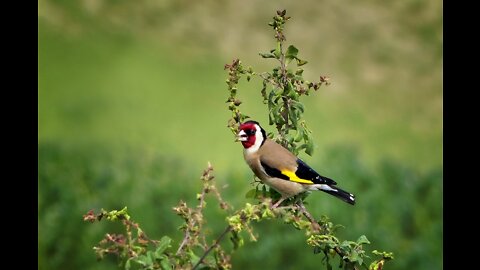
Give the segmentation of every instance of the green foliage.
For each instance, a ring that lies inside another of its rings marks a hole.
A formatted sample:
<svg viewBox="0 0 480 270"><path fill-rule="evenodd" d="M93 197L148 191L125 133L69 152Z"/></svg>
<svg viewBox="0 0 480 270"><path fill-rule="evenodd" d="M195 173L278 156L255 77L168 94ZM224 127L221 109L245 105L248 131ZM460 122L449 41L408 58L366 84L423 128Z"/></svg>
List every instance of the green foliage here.
<svg viewBox="0 0 480 270"><path fill-rule="evenodd" d="M301 95L309 95L311 90L318 90L321 85L329 85L329 78L325 76L320 76L319 82L312 82L308 81L303 78L303 66L309 62L298 57L299 50L293 45L289 45L287 49L284 49L285 45L286 37L283 31L286 23L291 17L286 16L286 10L278 11L269 24L275 32L276 46L267 53L259 53L262 58L271 58L277 60L278 66L274 67L271 72L265 72L257 74L262 80L262 87L261 91L264 101L268 106L269 125L274 125L278 131L278 135L274 137L273 133L269 133L269 137L273 137L276 141L296 154L303 150L309 155L313 154L314 146L310 130L303 119L303 114L305 110L304 106L300 101ZM233 116L229 121L228 125L233 132L236 132L239 123L248 117L240 113L238 106L241 104L236 97L237 89L236 85L240 78L240 74L247 74L247 82L253 75L257 75L250 66L245 70L241 64L240 60L236 59L230 65L226 65L224 69L229 69L228 89L231 95L228 102L230 102L229 109L233 111ZM290 69L288 65L295 59L297 66L295 70ZM295 134L290 134L291 131L295 131Z"/></svg>
<svg viewBox="0 0 480 270"><path fill-rule="evenodd" d="M203 185L202 192L197 196L198 204L195 208L188 207L186 202L180 201L178 205L172 208L174 212L184 220L184 224L178 229L183 232L184 237L175 253L170 250L172 246L172 239L165 235L159 241L148 238L137 222L132 221L126 207L121 210L106 211L102 209L100 213L95 215L92 209L83 217L84 221L95 222L105 218L110 221L120 221L125 229L125 234L107 234L94 249L99 259L103 259L106 254L116 255L120 260L119 265L127 270L135 266L135 269L196 269L201 263L203 267L219 269L231 269L229 259L219 245L215 245L214 253L207 257L206 231L203 227L206 221L203 216L203 212L206 206L205 197L209 194L215 195L221 209L229 209L228 203L224 202L214 182L213 167L209 164L208 168L204 171L201 177ZM202 253L206 256L202 256L198 252Z"/></svg>
<svg viewBox="0 0 480 270"><path fill-rule="evenodd" d="M102 209L100 213L95 215L92 209L84 216L84 221L94 222L101 221L105 216L108 221L120 221L125 228L125 234L106 234L105 236L94 249L99 259L103 259L106 254L112 254L118 256L121 260L120 265L128 270L137 265L144 269L173 269L170 262L168 250L171 246L172 239L167 236L163 236L160 241L149 239L137 223L133 222L127 212L126 207L119 211L115 210L108 212ZM154 250L148 250L149 244L153 245ZM136 233L132 232L136 229Z"/></svg>
<svg viewBox="0 0 480 270"><path fill-rule="evenodd" d="M249 82L251 77L254 73L251 67L244 69L240 62L240 60L236 59L230 65L228 64L225 65L224 69L229 71L228 72L229 77L226 81L230 95L230 96L227 100L229 110L232 111L232 118L228 122L228 126L231 131L235 134L238 132L239 124L249 117L241 113L238 107L239 107L242 102L237 98L237 93L238 89L237 85L242 74L248 73L247 78Z"/></svg>
<svg viewBox="0 0 480 270"><path fill-rule="evenodd" d="M125 229L125 234L106 234L105 236L94 249L99 259L103 259L106 254L113 254L124 260L120 265L124 265L127 270L131 268L131 263L136 263L140 265L145 269L155 269L160 267L162 269L172 269L169 265L168 258L165 252L170 246L171 239L165 235L160 241L149 239L137 223L133 222L127 212L127 206L121 210L117 210L107 211L102 209L100 213L95 215L92 209L83 217L84 221L94 222L100 221L104 218L110 221L120 221ZM147 250L149 244L153 244L157 248L153 251Z"/></svg>

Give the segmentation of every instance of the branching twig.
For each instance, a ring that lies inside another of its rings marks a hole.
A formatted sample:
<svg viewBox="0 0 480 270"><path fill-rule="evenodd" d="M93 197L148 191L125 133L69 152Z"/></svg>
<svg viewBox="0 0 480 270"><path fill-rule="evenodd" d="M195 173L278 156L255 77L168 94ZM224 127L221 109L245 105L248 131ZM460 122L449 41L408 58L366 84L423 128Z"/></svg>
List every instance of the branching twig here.
<svg viewBox="0 0 480 270"><path fill-rule="evenodd" d="M188 231L187 232L186 230L185 235L182 241L177 250L176 255L179 255L180 253L183 249L187 242L189 241L190 235Z"/></svg>
<svg viewBox="0 0 480 270"><path fill-rule="evenodd" d="M320 226L318 223L308 211L304 205L302 200L296 203L296 204L298 208L310 222L312 226L312 230L315 232L319 232L321 227Z"/></svg>
<svg viewBox="0 0 480 270"><path fill-rule="evenodd" d="M227 226L223 233L216 239L213 245L208 248L199 260L192 269L193 270L197 268L201 263L205 257L209 254L212 249L216 247L226 234L230 232L232 229L232 227L231 226Z"/></svg>

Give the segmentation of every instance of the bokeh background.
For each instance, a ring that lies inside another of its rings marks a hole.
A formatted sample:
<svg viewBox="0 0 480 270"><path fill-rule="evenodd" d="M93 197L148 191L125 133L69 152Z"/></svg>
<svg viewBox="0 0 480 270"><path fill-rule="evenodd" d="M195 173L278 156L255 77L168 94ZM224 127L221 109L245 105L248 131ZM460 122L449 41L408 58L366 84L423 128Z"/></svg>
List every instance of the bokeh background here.
<svg viewBox="0 0 480 270"><path fill-rule="evenodd" d="M180 240L182 235L177 229L182 222L170 209L181 199L193 204L200 187L199 176L209 160L213 164L217 180L227 201L237 209L247 202L244 195L251 187L252 174L244 163L241 146L235 143L226 123L230 115L225 103L228 94L223 66L236 58L260 72L270 70L275 62L263 59L257 54L274 47L273 33L268 24L277 9L285 9L292 18L286 27L287 42L300 50L299 56L309 61L305 68L305 79L317 80L319 75L330 76L332 84L303 99L306 109L305 118L312 131L316 146L313 157L302 154L302 158L322 174L337 180L341 186L357 195L358 205L352 207L323 193L312 194L307 200L314 216L327 215L334 223L346 226L337 233L341 239L355 240L364 233L373 244L367 248L394 252L396 258L387 269L442 269L443 202L442 117L443 110L442 75L442 0L381 1L329 0L280 1L148 0L126 1L89 0L38 0L38 269L117 269L117 262L113 257L97 263L92 247L108 232L122 229L114 224L91 224L82 222L82 215L91 209L128 207L134 219L140 223L151 238L160 239L164 234ZM315 255L304 243L303 233L283 224L267 222L255 225L259 242L248 243L233 255L233 269L323 269L320 255ZM267 112L260 95L261 81L241 82L239 93L242 111L272 130L267 124ZM226 226L221 212L212 200L207 216L212 238Z"/></svg>

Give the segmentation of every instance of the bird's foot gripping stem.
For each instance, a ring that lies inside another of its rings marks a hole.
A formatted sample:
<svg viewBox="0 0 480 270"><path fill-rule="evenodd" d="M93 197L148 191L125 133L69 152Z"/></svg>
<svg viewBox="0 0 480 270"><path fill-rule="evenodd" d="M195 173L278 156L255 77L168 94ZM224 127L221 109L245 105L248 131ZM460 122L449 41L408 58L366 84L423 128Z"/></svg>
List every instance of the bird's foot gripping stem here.
<svg viewBox="0 0 480 270"><path fill-rule="evenodd" d="M279 199L275 204L271 206L271 209L274 209L278 207L286 198L283 198L283 197Z"/></svg>

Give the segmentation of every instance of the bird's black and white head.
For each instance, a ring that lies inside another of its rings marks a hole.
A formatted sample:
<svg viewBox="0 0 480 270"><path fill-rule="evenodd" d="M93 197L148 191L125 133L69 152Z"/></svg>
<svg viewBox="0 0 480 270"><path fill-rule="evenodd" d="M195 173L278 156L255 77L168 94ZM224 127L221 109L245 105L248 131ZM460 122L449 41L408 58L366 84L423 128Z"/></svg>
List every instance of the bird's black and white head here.
<svg viewBox="0 0 480 270"><path fill-rule="evenodd" d="M237 135L237 139L241 142L245 149L245 151L251 152L255 152L262 146L266 139L266 135L265 130L261 127L259 123L255 121L247 121L240 125L238 134Z"/></svg>

